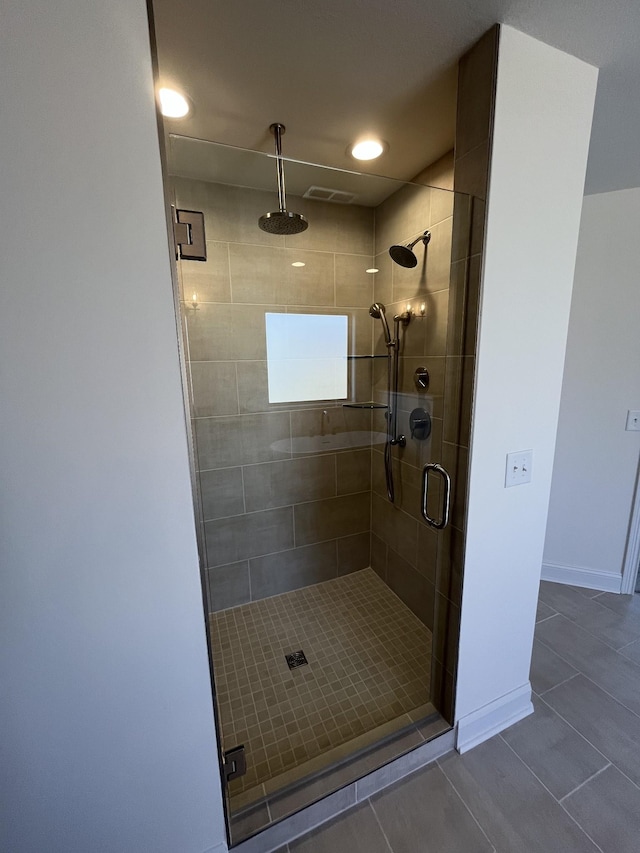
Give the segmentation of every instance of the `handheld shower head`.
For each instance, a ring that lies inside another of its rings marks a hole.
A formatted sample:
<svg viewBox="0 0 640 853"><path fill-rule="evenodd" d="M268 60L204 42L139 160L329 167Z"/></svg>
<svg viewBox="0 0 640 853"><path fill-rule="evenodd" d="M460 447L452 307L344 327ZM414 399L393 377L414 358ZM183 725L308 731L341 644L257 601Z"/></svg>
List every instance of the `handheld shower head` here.
<svg viewBox="0 0 640 853"><path fill-rule="evenodd" d="M394 245L389 248L389 253L393 261L399 265L406 268L413 268L417 266L418 260L412 248L420 241L426 246L432 237L430 233L427 229L414 240L405 245Z"/></svg>
<svg viewBox="0 0 640 853"><path fill-rule="evenodd" d="M387 346L392 343L392 339L388 323L386 318L385 307L382 303L374 302L369 309L369 313L372 318L380 319L382 323L385 339L385 343Z"/></svg>

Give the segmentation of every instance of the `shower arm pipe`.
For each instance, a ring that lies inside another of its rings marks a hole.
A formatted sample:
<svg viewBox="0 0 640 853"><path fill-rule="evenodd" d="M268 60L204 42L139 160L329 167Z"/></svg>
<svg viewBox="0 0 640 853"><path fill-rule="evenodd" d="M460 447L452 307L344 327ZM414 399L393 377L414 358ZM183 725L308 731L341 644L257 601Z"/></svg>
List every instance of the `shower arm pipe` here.
<svg viewBox="0 0 640 853"><path fill-rule="evenodd" d="M271 129L274 135L275 139L276 159L277 171L278 195L280 212L284 212L286 208L285 180L282 154L281 135L284 130L284 126L278 123L271 125Z"/></svg>
<svg viewBox="0 0 640 853"><path fill-rule="evenodd" d="M426 246L430 240L431 236L430 231L426 230L421 233L413 240L406 244L408 249L412 250L419 242L423 242Z"/></svg>

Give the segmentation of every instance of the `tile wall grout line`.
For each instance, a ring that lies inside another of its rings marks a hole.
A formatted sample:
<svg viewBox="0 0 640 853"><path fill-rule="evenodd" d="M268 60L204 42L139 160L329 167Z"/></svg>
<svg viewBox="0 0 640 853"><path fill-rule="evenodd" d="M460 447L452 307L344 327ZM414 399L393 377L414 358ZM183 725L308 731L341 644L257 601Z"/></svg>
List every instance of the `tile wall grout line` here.
<svg viewBox="0 0 640 853"><path fill-rule="evenodd" d="M613 762L609 761L606 765L598 770L568 793L562 797L557 801L562 804L568 798L574 794L597 777L602 773L609 768L613 766Z"/></svg>
<svg viewBox="0 0 640 853"><path fill-rule="evenodd" d="M218 241L220 242L224 242L226 246L227 266L227 272L229 284L229 304L234 304L233 299L233 291L231 270L230 245L229 241Z"/></svg>
<svg viewBox="0 0 640 853"><path fill-rule="evenodd" d="M462 795L458 790L453 782L447 774L441 763L441 759L437 759L436 764L437 764L445 779L463 804L487 841L491 846L494 852L495 853L496 849L492 841L469 806Z"/></svg>
<svg viewBox="0 0 640 853"><path fill-rule="evenodd" d="M553 795L553 794L523 759L515 750L504 738L501 734L497 735L529 772L547 792L554 802L556 802L559 806L584 835L589 839L600 853L604 853L600 847L583 827L579 823L576 819L567 809L559 799Z"/></svg>
<svg viewBox="0 0 640 853"><path fill-rule="evenodd" d="M243 504L243 511L242 515L246 515L247 513L246 488L245 484L244 467L246 466L240 465L240 470L242 486ZM233 516L227 516L228 517L235 517ZM216 519L209 519L212 520L218 520ZM222 516L223 519L225 516Z"/></svg>
<svg viewBox="0 0 640 853"><path fill-rule="evenodd" d="M237 413L235 413L235 416L239 416L241 414L239 389L238 374L238 359L231 363L234 363L235 385L236 395ZM233 412L230 417L234 417Z"/></svg>
<svg viewBox="0 0 640 853"><path fill-rule="evenodd" d="M333 278L333 307L342 307L337 305L337 294L336 271L336 254L334 251L332 254Z"/></svg>

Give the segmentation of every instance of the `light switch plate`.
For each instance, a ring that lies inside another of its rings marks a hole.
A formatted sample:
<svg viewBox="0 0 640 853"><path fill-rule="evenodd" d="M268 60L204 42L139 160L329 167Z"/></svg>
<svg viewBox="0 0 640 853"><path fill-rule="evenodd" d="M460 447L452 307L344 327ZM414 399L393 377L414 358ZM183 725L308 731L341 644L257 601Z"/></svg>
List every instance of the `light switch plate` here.
<svg viewBox="0 0 640 853"><path fill-rule="evenodd" d="M508 453L507 457L505 477L505 487L509 487L524 484L531 481L532 473L532 462L533 450L525 450L516 452Z"/></svg>
<svg viewBox="0 0 640 853"><path fill-rule="evenodd" d="M626 431L640 431L640 410L629 410L627 414Z"/></svg>

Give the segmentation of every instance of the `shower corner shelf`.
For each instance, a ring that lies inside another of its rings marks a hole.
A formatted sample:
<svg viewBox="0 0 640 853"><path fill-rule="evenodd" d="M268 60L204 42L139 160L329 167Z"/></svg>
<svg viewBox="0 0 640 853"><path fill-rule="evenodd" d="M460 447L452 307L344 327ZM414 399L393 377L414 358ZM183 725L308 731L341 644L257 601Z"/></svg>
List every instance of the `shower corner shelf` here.
<svg viewBox="0 0 640 853"><path fill-rule="evenodd" d="M379 403L372 401L367 401L365 402L354 402L342 404L343 408L366 409L387 409L387 405Z"/></svg>

